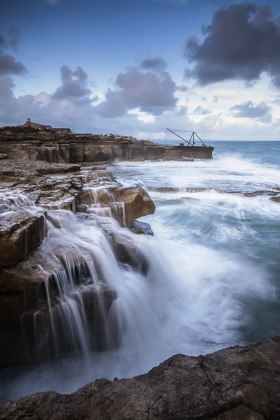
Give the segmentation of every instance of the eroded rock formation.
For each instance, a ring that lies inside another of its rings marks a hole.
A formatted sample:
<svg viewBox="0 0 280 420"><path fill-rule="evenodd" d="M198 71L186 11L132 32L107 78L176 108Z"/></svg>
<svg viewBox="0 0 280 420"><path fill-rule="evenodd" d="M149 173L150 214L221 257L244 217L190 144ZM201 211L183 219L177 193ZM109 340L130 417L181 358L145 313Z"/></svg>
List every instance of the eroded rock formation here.
<svg viewBox="0 0 280 420"><path fill-rule="evenodd" d="M247 347L241 347L237 346L221 350L206 356L191 357L179 354L170 358L151 370L146 374L129 379L124 379L111 381L104 379L96 380L70 395L62 395L55 392L47 392L31 395L16 402L9 401L0 403L1 420L7 419L12 420L29 418L44 420L51 419L68 420L72 419L127 420L185 419L192 420L203 420L207 419L218 420L278 420L280 416L280 337L277 336L263 343L253 344Z"/></svg>
<svg viewBox="0 0 280 420"><path fill-rule="evenodd" d="M102 348L107 346L102 316L108 312L112 303L116 298L116 293L105 282L97 295L95 286L88 283L93 280L89 265L96 258L92 246L73 240L68 243L64 227L71 224L71 214L77 213L86 218L92 223L101 224L100 219L96 220L97 214L111 216L119 222L121 226L130 226L134 219L154 212L155 206L145 190L139 186L124 188L111 173L91 167L82 168L75 164L51 164L41 161L19 161L8 159L1 162L0 173L0 249L0 335L2 344L0 348L0 364L5 366L22 363L38 363L56 352L68 351L71 346L67 341L67 336L55 342L51 332L54 323L57 337L63 337L63 327L59 307L62 283L69 281L73 288L77 285L84 286L79 299L83 300L85 322L91 323L92 335L99 338L91 347ZM99 226L110 242L119 263L127 264L144 273L147 267L139 251L131 239L125 233L116 235L110 224ZM98 267L93 270L99 280L103 281L103 273ZM118 342L117 327L113 325L115 333L110 333L116 346ZM41 341L45 343L38 354L37 344ZM52 235L47 234L51 229Z"/></svg>

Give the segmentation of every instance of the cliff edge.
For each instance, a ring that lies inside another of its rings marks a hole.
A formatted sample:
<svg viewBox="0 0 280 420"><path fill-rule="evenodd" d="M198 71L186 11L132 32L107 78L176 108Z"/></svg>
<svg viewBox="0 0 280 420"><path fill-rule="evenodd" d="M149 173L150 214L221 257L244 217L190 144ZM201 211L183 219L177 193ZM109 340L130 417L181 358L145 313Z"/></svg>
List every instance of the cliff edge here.
<svg viewBox="0 0 280 420"><path fill-rule="evenodd" d="M159 160L167 160L206 159L212 158L213 147L180 145L179 146L165 145L154 143L148 140L138 140L132 137L111 134L107 135L77 134L66 132L62 132L51 130L37 130L32 128L10 127L0 128L0 154L7 155L9 159L42 160L52 163L76 163L99 162L111 162L116 159L130 161Z"/></svg>

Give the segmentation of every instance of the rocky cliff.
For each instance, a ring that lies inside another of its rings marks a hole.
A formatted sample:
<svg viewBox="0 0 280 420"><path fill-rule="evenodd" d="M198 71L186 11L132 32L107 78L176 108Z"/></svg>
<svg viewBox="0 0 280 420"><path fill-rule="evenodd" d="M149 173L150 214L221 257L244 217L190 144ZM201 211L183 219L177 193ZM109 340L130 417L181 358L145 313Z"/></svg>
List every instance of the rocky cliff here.
<svg viewBox="0 0 280 420"><path fill-rule="evenodd" d="M145 275L149 268L136 244L124 233L116 232L106 220L114 218L123 226L130 226L136 218L154 212L154 204L144 189L139 186L125 188L110 174L98 167L64 162L87 162L83 156L80 161L74 151L71 159L67 145L65 159L58 144L39 142L36 147L25 138L22 145L18 139L1 142L1 152L9 156L17 156L18 160L8 159L1 160L0 173L0 302L0 361L3 366L42 362L57 352L71 351L71 344L67 340L61 320L61 287L64 283L72 288L69 295L74 303L77 290L84 309L85 322L89 323L94 341L88 344L98 350L119 345L118 324L109 325L110 342L107 341L104 320L117 296L110 284L106 284L98 256L101 242L99 237L93 238L97 243L96 247L87 247L79 240L73 245L65 234L65 226L74 223L70 215L79 215L89 222L87 226L96 225L95 234L103 238L118 264L130 267ZM52 391L30 395L16 402L8 401L0 403L0 420L27 419L77 419L124 420L151 419L275 420L280 419L280 336L246 347L237 346L221 350L210 355L194 357L183 355L175 355L143 375L128 379L98 379L70 395L62 395ZM94 272L99 283L91 282ZM133 228L136 233L139 228L136 222ZM44 161L38 160L42 152ZM48 163L57 160L61 163Z"/></svg>
<svg viewBox="0 0 280 420"><path fill-rule="evenodd" d="M207 419L218 420L278 420L280 416L280 337L277 336L264 342L245 347L237 346L218 351L211 355L192 357L179 354L170 358L151 370L146 374L129 379L116 379L112 381L102 379L96 380L70 395L62 395L55 392L38 393L21 399L16 402L9 401L0 403L0 420L33 419L43 420L52 419L61 419L137 420L174 419L203 420Z"/></svg>
<svg viewBox="0 0 280 420"><path fill-rule="evenodd" d="M187 158L191 158L208 159L212 157L213 147L183 146L173 146L157 144L147 140L138 140L135 138L111 134L107 136L103 135L63 133L50 130L45 130L24 129L15 127L0 129L0 154L4 154L13 159L20 159L43 160L52 163L79 163L112 161L116 159L123 160L133 160L137 161L163 159L164 160L183 160Z"/></svg>

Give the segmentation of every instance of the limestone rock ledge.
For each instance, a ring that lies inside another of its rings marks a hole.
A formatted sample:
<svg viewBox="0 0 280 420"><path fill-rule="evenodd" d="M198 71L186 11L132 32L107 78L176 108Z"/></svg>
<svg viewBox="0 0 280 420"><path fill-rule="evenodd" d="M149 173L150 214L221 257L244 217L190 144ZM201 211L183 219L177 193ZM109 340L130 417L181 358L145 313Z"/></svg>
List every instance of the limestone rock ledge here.
<svg viewBox="0 0 280 420"><path fill-rule="evenodd" d="M23 159L28 160L42 160L50 162L65 163L76 162L74 163L91 162L111 162L116 159L123 160L138 161L164 159L165 160L177 160L208 159L212 158L213 147L190 146L186 145L181 146L165 145L154 143L148 140L138 140L135 138L110 134L109 136L105 135L80 134L56 132L51 130L31 130L27 131L16 127L4 127L0 129L0 154L9 158Z"/></svg>
<svg viewBox="0 0 280 420"><path fill-rule="evenodd" d="M110 381L105 379L96 380L70 395L62 395L52 391L34 394L20 399L16 402L10 401L0 403L0 419L14 420L27 418L44 420L51 419L68 420L72 419L125 420L185 419L194 420L210 419L215 420L276 420L280 418L280 335L263 342L244 347L236 346L221 350L209 355L194 357L178 354L168 359L147 373L133 378Z"/></svg>
<svg viewBox="0 0 280 420"><path fill-rule="evenodd" d="M94 261L95 257L91 251L78 244L74 246L62 244L56 237L46 237L49 229L57 230L58 239L67 217L78 210L88 214L84 216L95 220L106 235L114 251L117 262L127 264L144 273L146 269L145 262L131 239L124 233L113 235L107 226L102 226L102 216L105 221L108 215L113 217L123 226L130 226L134 219L154 212L155 206L145 190L139 186L124 188L111 173L91 167L82 168L75 164L51 164L41 161L19 161L7 159L1 161L0 172L0 342L0 366L27 363L37 363L46 359L53 353L53 346L51 342L40 360L36 355L36 343L27 346L22 327L24 318L25 329L29 331L34 324L34 314L40 309L46 329L51 324L51 319L47 311L41 311L41 307L45 305L44 300L40 296L39 288L44 282L65 269L65 254L67 250L67 262L72 269L89 261ZM104 286L104 304L108 311L116 293ZM93 319L99 319L97 299L93 288L91 292L91 307L96 308ZM101 324L95 328L98 332L99 346L102 347ZM55 313L55 302L51 302L53 305ZM90 299L85 295L85 301ZM30 316L24 316L27 312ZM43 336L42 341L47 339Z"/></svg>
<svg viewBox="0 0 280 420"><path fill-rule="evenodd" d="M122 226L130 226L136 218L155 212L155 205L145 190L140 186L126 188L119 184L111 173L87 168L80 170L80 165L62 164L51 164L40 161L17 161L7 159L0 167L0 192L1 196L0 209L0 292L26 291L62 268L57 261L51 257L49 250L40 247L47 231L45 221L47 220L56 227L60 228L58 210L80 211L110 215L118 221Z"/></svg>

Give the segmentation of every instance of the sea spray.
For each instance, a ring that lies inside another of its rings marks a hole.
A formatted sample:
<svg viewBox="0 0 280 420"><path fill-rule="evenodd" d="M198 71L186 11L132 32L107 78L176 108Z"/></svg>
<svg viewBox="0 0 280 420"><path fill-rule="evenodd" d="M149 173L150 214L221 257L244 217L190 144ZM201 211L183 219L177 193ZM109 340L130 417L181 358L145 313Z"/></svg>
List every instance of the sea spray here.
<svg viewBox="0 0 280 420"><path fill-rule="evenodd" d="M109 347L106 351L87 351L87 359L81 350L75 358L70 354L32 368L22 369L16 373L15 380L11 380L11 370L6 370L5 397L14 398L37 391L52 389L63 393L72 392L96 378L128 377L146 372L166 358L180 352L191 355L205 354L223 347L262 340L279 332L278 320L280 315L280 268L279 264L280 204L269 200L272 192L279 188L280 168L274 163L263 161L264 154L267 149L265 144L261 161L256 155L250 158L238 155L222 156L207 162L152 162L123 164L111 167L123 184L141 181L147 188L152 187L150 194L157 206L155 215L141 219L151 224L155 236L135 235L105 214L83 213L75 215L68 213L60 219L62 229L52 230L54 237L49 236L43 245L53 240L58 249L65 245L71 255L79 253L79 247L83 248L84 256L87 266L93 259L97 282L102 287L105 277L110 289L116 292L106 318L108 322L117 322L120 334L116 348ZM133 249L129 263L116 247L119 242ZM170 189L165 191L153 191L154 187ZM246 192L257 193L245 197Z"/></svg>

